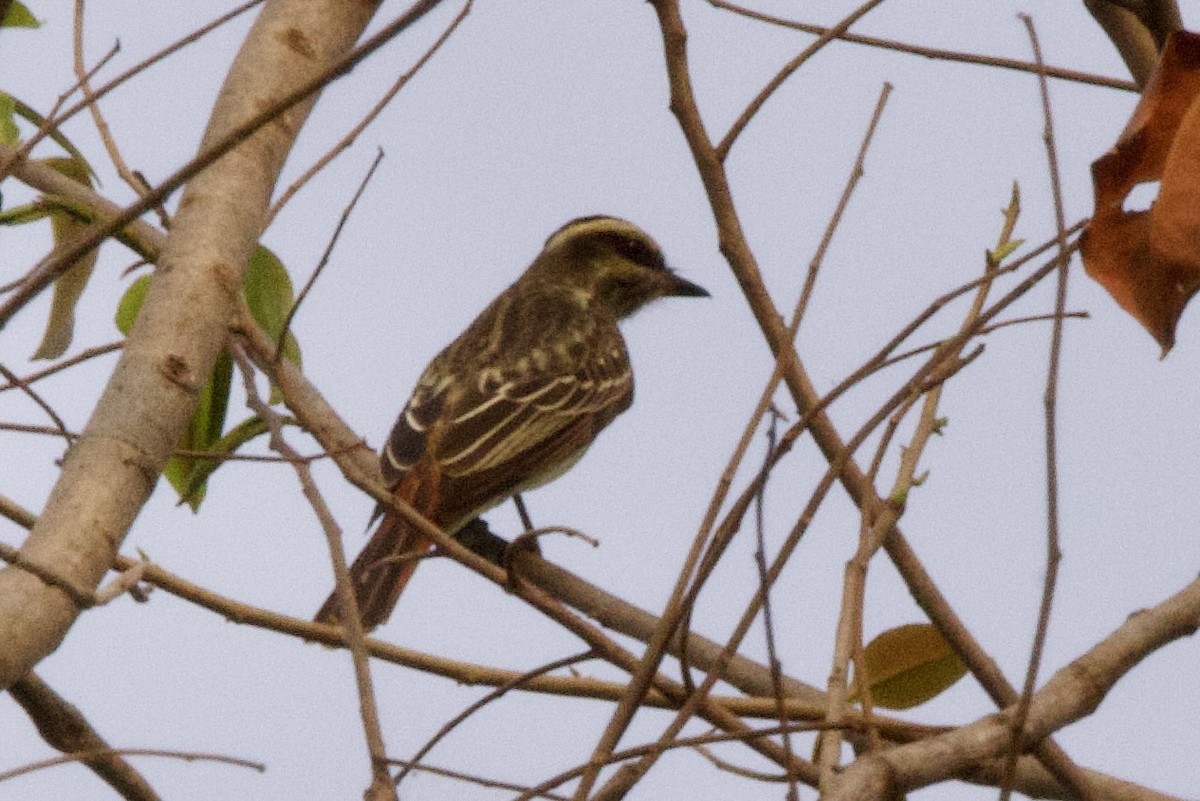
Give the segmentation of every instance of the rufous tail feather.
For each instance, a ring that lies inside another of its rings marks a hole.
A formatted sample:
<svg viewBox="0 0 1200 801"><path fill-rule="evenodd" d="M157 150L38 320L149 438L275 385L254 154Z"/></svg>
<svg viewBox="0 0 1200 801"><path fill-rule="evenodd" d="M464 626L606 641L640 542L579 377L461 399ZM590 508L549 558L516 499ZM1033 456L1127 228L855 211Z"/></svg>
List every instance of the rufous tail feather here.
<svg viewBox="0 0 1200 801"><path fill-rule="evenodd" d="M432 542L404 519L390 513L386 513L368 543L349 569L350 580L357 602L364 629L371 630L387 620L420 561L420 557L430 549ZM341 606L335 590L325 602L314 618L317 623L336 623L341 617Z"/></svg>

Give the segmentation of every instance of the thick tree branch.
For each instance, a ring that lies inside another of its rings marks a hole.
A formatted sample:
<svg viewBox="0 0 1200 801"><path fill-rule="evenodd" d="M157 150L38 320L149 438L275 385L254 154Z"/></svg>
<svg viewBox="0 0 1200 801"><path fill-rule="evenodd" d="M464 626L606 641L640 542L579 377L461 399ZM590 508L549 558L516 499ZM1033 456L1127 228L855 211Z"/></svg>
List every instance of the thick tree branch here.
<svg viewBox="0 0 1200 801"><path fill-rule="evenodd" d="M9 688L11 696L24 709L47 743L64 754L83 752L99 752L97 756L80 760L128 801L157 801L159 796L141 775L95 731L80 711L32 672Z"/></svg>
<svg viewBox="0 0 1200 801"><path fill-rule="evenodd" d="M67 455L61 476L21 553L28 562L50 565L76 585L93 589L113 563L118 548L181 437L202 386L220 350L239 293L243 268L258 240L277 176L315 98L297 103L195 177L187 187L148 296L116 368L80 440ZM373 5L326 1L278 0L265 4L227 76L200 147L202 152L276 100L319 74L349 50L369 20ZM0 684L4 688L23 677L41 658L55 649L80 612L69 596L22 569L6 567L0 575Z"/></svg>

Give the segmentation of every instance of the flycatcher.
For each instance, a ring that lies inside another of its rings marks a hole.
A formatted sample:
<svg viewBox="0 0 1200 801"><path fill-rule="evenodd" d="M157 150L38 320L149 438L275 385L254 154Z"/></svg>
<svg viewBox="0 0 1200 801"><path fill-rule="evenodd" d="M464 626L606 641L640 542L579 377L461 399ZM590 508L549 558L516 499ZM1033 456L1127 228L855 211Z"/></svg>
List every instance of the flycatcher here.
<svg viewBox="0 0 1200 801"><path fill-rule="evenodd" d="M617 323L651 301L666 296L708 296L707 291L673 273L655 241L637 226L616 217L592 216L573 220L553 233L532 265L427 366L380 454L383 475L393 493L451 535L478 515L514 495L553 480L576 463L601 430L632 403L632 368ZM433 544L401 516L385 510L378 528L351 567L350 576L364 626L369 630L387 620L420 558ZM319 622L335 622L341 609L335 592L315 617Z"/></svg>

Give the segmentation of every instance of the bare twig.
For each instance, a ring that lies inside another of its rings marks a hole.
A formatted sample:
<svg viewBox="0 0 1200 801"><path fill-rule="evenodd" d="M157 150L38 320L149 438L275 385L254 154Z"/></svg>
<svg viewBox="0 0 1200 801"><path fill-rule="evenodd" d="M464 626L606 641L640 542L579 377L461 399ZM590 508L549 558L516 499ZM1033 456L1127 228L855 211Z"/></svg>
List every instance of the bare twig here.
<svg viewBox="0 0 1200 801"><path fill-rule="evenodd" d="M686 738L680 738L667 743L660 741L615 752L607 758L605 764L613 764L635 758L661 754L663 751L682 748L694 748L698 746L725 742L740 741L752 737L756 738L781 734L783 731L796 732L819 730L825 727L824 723L814 722L760 729L742 734L718 733ZM591 766L590 761L563 772L545 781L518 797L515 801L527 801L582 775ZM608 796L603 790L596 797L605 801L620 796Z"/></svg>
<svg viewBox="0 0 1200 801"><path fill-rule="evenodd" d="M782 683L782 666L777 654L771 596L767 581L767 565L764 511L766 489L765 484L756 495L754 513L755 540L756 544L754 556L762 600L762 615L768 666L778 707L779 722L783 729L781 741L785 751L789 756L793 753L791 736L787 728L787 719L784 710L784 693ZM772 407L770 421L767 428L767 447L764 461L768 463L777 443L778 425L782 415ZM798 801L799 794L796 776L787 770L787 801ZM769 470L769 466L764 463L763 470Z"/></svg>
<svg viewBox="0 0 1200 801"><path fill-rule="evenodd" d="M466 0L462 9L438 38L410 69L400 75L391 87L376 104L346 135L315 162L282 193L272 206L267 217L267 226L299 190L335 158L351 146L359 136L389 104L395 96L443 45L471 10L473 0Z"/></svg>
<svg viewBox="0 0 1200 801"><path fill-rule="evenodd" d="M195 42L208 33L264 1L262 0L248 0L241 5L135 65L94 91L89 98L85 98L59 115L56 108L49 114L37 133L22 144L21 148L9 153L0 153L0 177L7 176L15 161L24 160L25 156L52 131L58 128L64 122L131 78L186 46ZM105 58L101 59L88 75L94 75L116 52L115 47ZM73 90L60 99L60 105Z"/></svg>
<svg viewBox="0 0 1200 801"><path fill-rule="evenodd" d="M175 759L188 762L199 761L208 761L248 768L261 772L266 771L266 766L261 763L219 754L158 749L100 749L77 752L35 762L10 770L0 772L0 782L47 768L78 761L86 762L110 756L149 756Z"/></svg>
<svg viewBox="0 0 1200 801"><path fill-rule="evenodd" d="M274 359L279 360L292 323L299 308L327 264L334 248L350 216L384 156L382 149L380 149L349 202L343 210L316 268L307 280L290 308L277 338Z"/></svg>
<svg viewBox="0 0 1200 801"><path fill-rule="evenodd" d="M18 382L9 382L0 386L0 393L29 385L68 368L97 357L120 350L123 346L123 340L85 349L75 356L58 362L48 367L20 378Z"/></svg>
<svg viewBox="0 0 1200 801"><path fill-rule="evenodd" d="M772 78L749 104L715 148L715 155L718 161L724 162L734 142L770 96L801 66L827 44L844 32L852 25L880 4L884 0L867 0L834 27L822 33L815 41L789 62Z"/></svg>
<svg viewBox="0 0 1200 801"><path fill-rule="evenodd" d="M836 724L843 716L848 695L847 673L850 662L855 661L863 712L869 724L872 712L869 685L863 681L862 636L866 581L870 562L881 547L887 534L902 516L910 489L918 483L917 469L920 458L929 440L941 425L937 414L943 382L948 376L948 370L941 370L935 386L925 391L922 412L910 443L902 449L897 475L885 507L877 510L863 510L859 542L855 553L846 564L841 611L835 638L834 656L827 689L829 705L826 720ZM999 265L990 255L984 262L983 277L959 329L958 346L941 352L949 371L957 369L961 351L968 341L965 336L975 329ZM836 782L842 739L841 730L834 728L820 734L818 749L822 789L829 792ZM915 392L893 416L888 431L881 439L869 475L873 480L898 422L916 402L919 396ZM1014 183L1011 201L1006 212L996 251L1002 251L1010 244L1020 209L1018 189Z"/></svg>
<svg viewBox="0 0 1200 801"><path fill-rule="evenodd" d="M413 769L436 775L454 779L487 788L509 790L520 793L526 798L544 798L553 801L567 801L567 796L560 795L548 792L533 792L526 786L478 776L459 771L424 764L419 765L401 760L391 760L396 764L403 766L407 769Z"/></svg>
<svg viewBox="0 0 1200 801"><path fill-rule="evenodd" d="M27 676L13 684L8 692L27 714L46 743L69 759L78 759L128 801L157 801L158 795L144 778L103 739L79 710L31 671ZM94 755L86 758L78 757L81 753Z"/></svg>
<svg viewBox="0 0 1200 801"><path fill-rule="evenodd" d="M33 562L22 556L20 551L0 542L0 560L25 571L35 576L48 585L57 588L70 598L77 608L82 609L93 608L96 604L95 594L87 589L76 586L69 578L61 575L53 569Z"/></svg>
<svg viewBox="0 0 1200 801"><path fill-rule="evenodd" d="M841 41L916 55L927 59L940 60L1035 73L1039 72L1038 67L1031 63L995 56L980 55L917 45L847 32L836 37ZM711 5L749 18L815 35L823 35L831 29L822 26L798 22L745 8L723 0L707 0ZM1138 92L1138 88L1133 82L1058 67L1045 67L1045 74L1049 77L1084 84Z"/></svg>
<svg viewBox="0 0 1200 801"><path fill-rule="evenodd" d="M562 668L578 664L594 658L594 654L589 650L545 664L498 686L473 703L449 721L424 745L407 761L390 760L403 765L403 769L397 774L394 781L397 786L411 771L422 767L420 762L429 752L455 728L488 704L502 697L511 690L520 688L536 678Z"/></svg>
<svg viewBox="0 0 1200 801"><path fill-rule="evenodd" d="M1046 565L1038 618L1022 692L1011 721L1012 735L1000 796L1005 801L1011 797L1012 776L1023 739L1023 731L1030 707L1045 646L1060 564L1057 450L1057 408L1058 382L1063 334L1063 317L1066 302L1069 256L1060 178L1047 79L1044 73L1038 76L1044 122L1043 139L1046 148L1052 191L1059 253L1054 314L1044 401L1047 506ZM1065 774L1077 795L1086 800L1096 797L1081 772L1076 769ZM1041 66L1043 60L1039 41L1031 16L1020 15L1029 35L1035 62Z"/></svg>
<svg viewBox="0 0 1200 801"><path fill-rule="evenodd" d="M73 442L74 436L67 428L65 423L49 403L45 400L23 380L5 366L0 363L0 374L8 381L10 386L15 386L31 399L51 420L60 434L65 440L68 446Z"/></svg>
<svg viewBox="0 0 1200 801"><path fill-rule="evenodd" d="M240 124L235 126L217 141L117 215L103 224L94 224L69 241L59 245L29 273L21 286L0 307L0 330L4 327L14 314L72 264L83 254L97 246L114 231L122 228L159 203L198 173L246 140L249 136L278 118L281 114L307 99L331 82L349 72L354 65L374 52L428 13L441 0L419 0L402 15L353 49L337 59L326 69Z"/></svg>
<svg viewBox="0 0 1200 801"><path fill-rule="evenodd" d="M615 711L609 725L609 739L617 739L630 720L646 688L647 677L655 672L677 630L686 632L689 627L686 622L696 595L715 563L715 556L721 552L719 531L703 562L700 562L701 550L712 536L718 513L726 498L734 475L743 458L762 417L766 413L783 373L782 366L778 362L714 491L703 521L682 567L658 628L644 652L641 670L632 677L625 698ZM826 228L821 245L810 264L805 286L793 312L789 333L792 338L798 329L825 253L864 168L865 158L891 89L886 84L877 103L846 185ZM770 469L782 454L777 452L726 519L735 516L738 509L744 510L765 483ZM649 770L658 755L652 753L633 769L643 773ZM685 645L681 654L686 679L687 650ZM670 728L661 737L674 736ZM732 531L731 526L723 525L721 531ZM684 719L676 721L681 727Z"/></svg>
<svg viewBox="0 0 1200 801"><path fill-rule="evenodd" d="M267 425L270 431L272 449L291 460L304 495L314 510L327 539L337 581L337 589L342 606L341 622L347 633L347 644L351 653L360 704L360 710L371 763L372 780L367 798L396 798L388 769L387 756L369 666L369 656L365 644L365 634L357 610L345 560L340 531L312 476L309 466L285 440L280 416L258 395L253 368L240 343L232 343L229 350L242 375L248 405Z"/></svg>
<svg viewBox="0 0 1200 801"><path fill-rule="evenodd" d="M707 746L697 745L692 749L720 770L738 776L761 782L768 782L781 783L790 781L790 777L780 774L768 774L733 764L716 756Z"/></svg>
<svg viewBox="0 0 1200 801"><path fill-rule="evenodd" d="M121 155L119 148L91 90L89 73L85 66L84 47L84 0L76 0L74 5L72 46L73 54L73 66L79 88L104 146L119 176L139 195L145 191L144 182L138 180L128 166Z"/></svg>
<svg viewBox="0 0 1200 801"><path fill-rule="evenodd" d="M41 426L28 424L0 422L0 430L2 430L58 437L63 435L63 430L57 427L51 426ZM79 436L78 432L67 430L65 435L72 440L76 440Z"/></svg>
<svg viewBox="0 0 1200 801"><path fill-rule="evenodd" d="M272 464L283 463L292 464L299 462L311 464L312 462L331 457L329 453L321 453L309 455L298 454L294 459L275 455L258 454L218 453L211 451L184 449L176 449L172 455L189 459L229 462L267 463Z"/></svg>
<svg viewBox="0 0 1200 801"><path fill-rule="evenodd" d="M0 494L0 516L9 520L26 529L31 528L36 520L36 516L30 511L24 508L23 506L4 495Z"/></svg>

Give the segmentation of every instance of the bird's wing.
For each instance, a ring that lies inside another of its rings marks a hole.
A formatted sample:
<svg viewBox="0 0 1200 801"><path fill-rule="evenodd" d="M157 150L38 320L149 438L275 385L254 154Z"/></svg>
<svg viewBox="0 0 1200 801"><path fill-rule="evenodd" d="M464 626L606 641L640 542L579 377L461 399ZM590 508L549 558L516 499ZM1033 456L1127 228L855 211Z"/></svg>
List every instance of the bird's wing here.
<svg viewBox="0 0 1200 801"><path fill-rule="evenodd" d="M452 379L423 378L389 438L384 460L385 474L391 466L395 480L419 461L438 472L439 520L446 526L475 515L514 494L553 479L573 463L607 424L630 405L634 386L627 354L617 326L586 318L575 328L557 325L533 342L499 344L504 357L464 359L462 369L445 370L445 362L453 362L453 347L430 366L427 375L453 375Z"/></svg>

